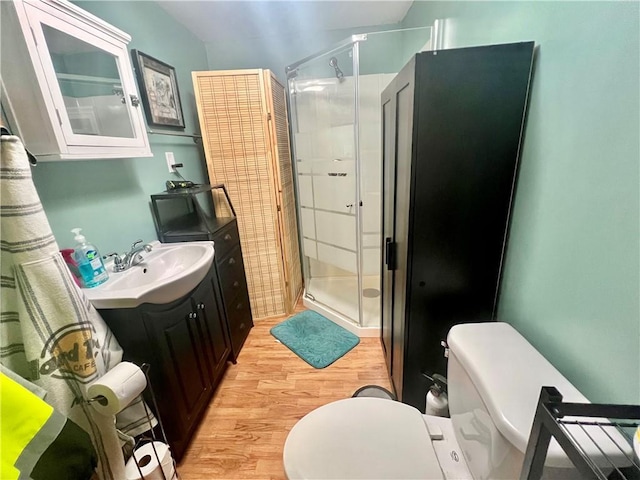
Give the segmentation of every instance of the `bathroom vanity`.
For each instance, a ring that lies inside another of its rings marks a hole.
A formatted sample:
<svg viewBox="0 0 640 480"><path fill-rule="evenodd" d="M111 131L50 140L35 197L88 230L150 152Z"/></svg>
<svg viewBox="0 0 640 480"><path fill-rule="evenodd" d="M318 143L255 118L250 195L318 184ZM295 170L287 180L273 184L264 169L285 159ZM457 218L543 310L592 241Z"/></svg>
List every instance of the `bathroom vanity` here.
<svg viewBox="0 0 640 480"><path fill-rule="evenodd" d="M228 212L216 216L212 205L207 205L201 198L211 198L211 190L219 189L226 194L224 187L207 185L174 190L152 195L152 208L160 242L136 265L121 274L117 274L101 289L117 291L125 281L132 285L130 292L140 283L163 284L157 288L150 287L145 292L118 299L118 303L103 303L99 289L86 292L124 349L124 359L139 365L146 363L151 366L149 373L158 405L158 414L163 423L174 457L180 460L226 368L228 360L235 362L253 324L236 217L230 203ZM193 281L187 285L175 279L181 276ZM194 273L198 264L202 269L197 277ZM117 275L126 276L122 281Z"/></svg>
<svg viewBox="0 0 640 480"><path fill-rule="evenodd" d="M181 298L166 304L155 304L145 303L135 308L105 309L98 310L124 349L124 359L137 364L148 363L151 367L149 373L158 406L158 413L163 423L174 457L179 460L183 455L197 425L223 375L229 359L235 360L237 353L231 358L233 338L237 349L241 347L252 324L250 315L243 328L237 324L238 314L228 317L222 298L222 290L219 280L218 262L214 262L206 276L195 289Z"/></svg>
<svg viewBox="0 0 640 480"><path fill-rule="evenodd" d="M169 190L161 193L150 195L153 215L159 240L165 244L198 241L213 241L215 248L215 262L220 295L224 312L228 325L231 344L231 359L235 362L253 323L244 262L241 248L237 217L224 185L199 185L189 188Z"/></svg>
<svg viewBox="0 0 640 480"><path fill-rule="evenodd" d="M226 322L219 298L215 268L213 265L205 278L193 291L182 298L164 305L144 304L132 309L112 309L99 311L124 350L124 359L139 365L147 362L151 366L149 374L158 405L158 413L163 423L172 451L177 459L181 458L197 424L223 374L230 351Z"/></svg>

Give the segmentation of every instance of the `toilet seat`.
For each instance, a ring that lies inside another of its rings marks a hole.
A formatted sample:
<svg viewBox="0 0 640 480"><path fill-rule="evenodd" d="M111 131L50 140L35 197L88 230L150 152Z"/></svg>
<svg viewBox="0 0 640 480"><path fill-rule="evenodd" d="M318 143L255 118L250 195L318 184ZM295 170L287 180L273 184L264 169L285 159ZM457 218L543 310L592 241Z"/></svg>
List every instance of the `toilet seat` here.
<svg viewBox="0 0 640 480"><path fill-rule="evenodd" d="M431 442L430 435L421 413L413 407L399 402L376 398L351 398L327 404L309 413L292 428L285 443L283 457L285 473L288 479L421 479L440 480L444 478Z"/></svg>

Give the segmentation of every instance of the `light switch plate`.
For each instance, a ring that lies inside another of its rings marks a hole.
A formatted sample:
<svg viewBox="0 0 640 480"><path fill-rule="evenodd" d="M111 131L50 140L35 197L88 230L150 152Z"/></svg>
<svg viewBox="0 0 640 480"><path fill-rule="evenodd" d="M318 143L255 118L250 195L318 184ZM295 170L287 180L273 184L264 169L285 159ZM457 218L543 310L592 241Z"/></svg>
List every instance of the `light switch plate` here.
<svg viewBox="0 0 640 480"><path fill-rule="evenodd" d="M173 165L176 163L175 158L173 152L165 152L165 156L169 172L171 173L175 173L175 168L174 170Z"/></svg>

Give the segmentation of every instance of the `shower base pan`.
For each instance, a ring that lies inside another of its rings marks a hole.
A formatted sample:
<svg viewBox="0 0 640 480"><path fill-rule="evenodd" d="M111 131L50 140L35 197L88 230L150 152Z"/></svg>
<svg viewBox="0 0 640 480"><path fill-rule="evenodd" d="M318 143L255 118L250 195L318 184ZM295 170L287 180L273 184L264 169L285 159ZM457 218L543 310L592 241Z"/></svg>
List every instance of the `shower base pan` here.
<svg viewBox="0 0 640 480"><path fill-rule="evenodd" d="M357 300L358 291L357 278L353 277L320 277L312 278L303 298L304 306L321 314L344 328L360 337L374 337L380 335L380 295L376 294L379 288L379 276L363 276L363 287L365 295L363 295L363 326L356 325L358 317L357 312L358 307ZM314 298L307 297L307 292L312 294Z"/></svg>

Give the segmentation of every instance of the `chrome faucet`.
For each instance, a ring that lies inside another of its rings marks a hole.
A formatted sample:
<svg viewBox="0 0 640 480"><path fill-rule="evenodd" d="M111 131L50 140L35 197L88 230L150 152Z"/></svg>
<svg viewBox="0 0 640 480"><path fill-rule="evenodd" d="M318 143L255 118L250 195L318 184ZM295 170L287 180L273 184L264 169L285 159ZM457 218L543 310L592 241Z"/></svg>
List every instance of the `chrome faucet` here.
<svg viewBox="0 0 640 480"><path fill-rule="evenodd" d="M153 247L149 244L142 244L143 240L140 239L134 242L129 252L121 256L114 252L107 255L104 257L114 257L114 263L113 272L122 272L142 262L143 258L140 252L151 252Z"/></svg>

